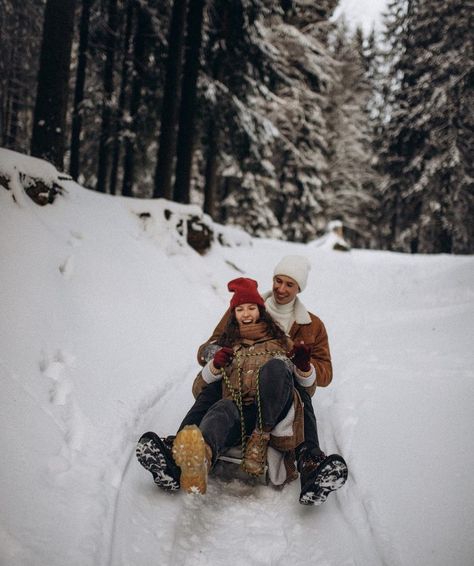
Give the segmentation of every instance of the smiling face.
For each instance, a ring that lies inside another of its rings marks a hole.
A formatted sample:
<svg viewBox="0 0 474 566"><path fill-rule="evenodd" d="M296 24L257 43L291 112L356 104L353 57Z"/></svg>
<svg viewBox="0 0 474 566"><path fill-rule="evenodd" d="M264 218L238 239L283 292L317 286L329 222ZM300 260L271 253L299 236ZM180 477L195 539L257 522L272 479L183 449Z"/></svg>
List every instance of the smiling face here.
<svg viewBox="0 0 474 566"><path fill-rule="evenodd" d="M273 295L276 303L284 305L289 303L295 299L296 295L299 291L298 285L296 281L290 277L283 275L276 275L273 279Z"/></svg>
<svg viewBox="0 0 474 566"><path fill-rule="evenodd" d="M244 303L235 307L235 315L239 326L244 326L249 324L253 324L257 322L260 316L258 305L255 303Z"/></svg>

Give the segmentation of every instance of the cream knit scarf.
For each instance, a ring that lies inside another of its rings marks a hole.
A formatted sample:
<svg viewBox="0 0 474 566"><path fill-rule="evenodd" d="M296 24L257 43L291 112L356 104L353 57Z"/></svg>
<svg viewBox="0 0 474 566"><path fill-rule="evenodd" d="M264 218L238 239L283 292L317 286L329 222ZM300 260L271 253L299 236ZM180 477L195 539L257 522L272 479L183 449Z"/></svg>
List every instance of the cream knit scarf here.
<svg viewBox="0 0 474 566"><path fill-rule="evenodd" d="M270 297L265 301L265 305L266 309L270 314L275 321L279 324L286 334L288 334L292 326L295 321L295 317L294 308L296 298L288 304L281 305L276 303L272 294Z"/></svg>

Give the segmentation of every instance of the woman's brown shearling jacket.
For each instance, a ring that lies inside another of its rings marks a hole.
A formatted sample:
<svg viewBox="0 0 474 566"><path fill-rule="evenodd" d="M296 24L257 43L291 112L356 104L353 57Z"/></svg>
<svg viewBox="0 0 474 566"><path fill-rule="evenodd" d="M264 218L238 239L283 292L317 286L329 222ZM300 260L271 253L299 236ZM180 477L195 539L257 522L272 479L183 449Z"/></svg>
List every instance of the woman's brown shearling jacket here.
<svg viewBox="0 0 474 566"><path fill-rule="evenodd" d="M284 348L277 340L269 338L259 339L260 340L242 339L234 348L234 356L231 363L225 369L225 373L231 386L235 391L239 391L239 374L241 381L242 401L244 405L255 401L256 391L256 378L260 367L272 358L287 360L285 355L292 347L292 341L287 339L287 344ZM304 440L303 406L299 394L294 389L293 404L295 411L292 434L287 436L271 436L270 445L283 452L294 449ZM207 385L200 371L193 384L193 393L196 398L202 390ZM223 380L222 387L223 398L235 400L225 380Z"/></svg>
<svg viewBox="0 0 474 566"><path fill-rule="evenodd" d="M316 316L305 309L299 301L299 309L304 309L305 319L308 323L295 322L290 330L289 335L293 343L297 344L303 341L307 345L311 346L311 362L315 368L316 372L316 382L306 390L313 396L317 386L322 387L328 386L331 382L332 378L332 365L327 332L323 322ZM203 355L205 348L216 341L222 334L227 324L231 311L228 309L214 330L210 338L203 344L199 347L197 356L199 364L204 366L207 362Z"/></svg>

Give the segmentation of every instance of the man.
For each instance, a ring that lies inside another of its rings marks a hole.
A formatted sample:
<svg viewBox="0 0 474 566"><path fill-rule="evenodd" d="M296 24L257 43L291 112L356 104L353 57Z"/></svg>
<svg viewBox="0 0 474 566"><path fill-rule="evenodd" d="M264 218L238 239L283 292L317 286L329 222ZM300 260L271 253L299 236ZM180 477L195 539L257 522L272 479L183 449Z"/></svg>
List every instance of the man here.
<svg viewBox="0 0 474 566"><path fill-rule="evenodd" d="M329 493L339 488L345 483L347 476L347 465L341 456L334 454L327 457L321 449L319 443L316 420L311 400L317 386L328 386L332 379L332 367L327 334L324 324L318 317L307 311L297 295L305 289L310 268L308 260L304 256L290 255L285 257L275 266L272 290L263 295L266 309L296 344L290 358L298 369L299 377L294 383L304 405L304 432L305 440L296 449L297 468L300 473L301 489L299 501L303 504L320 504L325 501ZM166 489L150 468L150 455L155 453L167 465L166 474L167 482L174 469L169 445L151 433L147 433L140 439L137 451L138 459L143 466L151 471L157 484ZM182 423L180 429L189 424L199 424L209 407L221 397L221 382L216 382L208 385L198 397ZM198 350L198 361L203 366L214 356L219 347L215 343L225 327L230 313L229 309L219 322L211 336ZM179 477L175 489L179 486Z"/></svg>
<svg viewBox="0 0 474 566"><path fill-rule="evenodd" d="M303 504L319 504L325 501L329 493L342 486L347 478L347 465L341 456L334 454L327 457L320 448L317 430L317 424L311 399L317 386L324 387L332 382L332 366L327 333L323 322L316 316L307 310L297 295L306 288L308 276L311 266L305 256L287 255L275 266L272 290L264 294L265 308L289 336L295 345L293 361L307 371L307 377L295 380L295 386L304 404L304 429L305 441L296 448L297 467L300 474L301 491L299 500ZM228 310L216 327L212 335L198 350L198 360L201 365L205 364L217 347L212 345L222 333L229 316ZM204 410L205 406L198 403L197 410Z"/></svg>

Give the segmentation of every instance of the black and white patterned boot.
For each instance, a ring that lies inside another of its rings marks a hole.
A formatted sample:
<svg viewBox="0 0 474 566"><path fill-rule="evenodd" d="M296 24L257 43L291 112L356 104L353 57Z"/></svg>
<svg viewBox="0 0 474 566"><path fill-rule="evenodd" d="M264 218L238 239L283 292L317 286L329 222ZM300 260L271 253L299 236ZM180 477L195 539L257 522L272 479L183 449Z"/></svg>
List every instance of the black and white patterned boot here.
<svg viewBox="0 0 474 566"><path fill-rule="evenodd" d="M303 452L300 456L298 463L298 469L300 473L301 487L299 502L305 505L320 505L325 502L329 494L343 486L347 479L348 473L347 465L344 459L339 455L335 454L327 456L323 453L316 457L307 452Z"/></svg>
<svg viewBox="0 0 474 566"><path fill-rule="evenodd" d="M152 474L155 484L166 491L175 491L180 489L180 470L173 460L172 451L173 437L165 438L161 438L153 432L147 432L140 437L136 449L136 455L139 462L142 466Z"/></svg>

